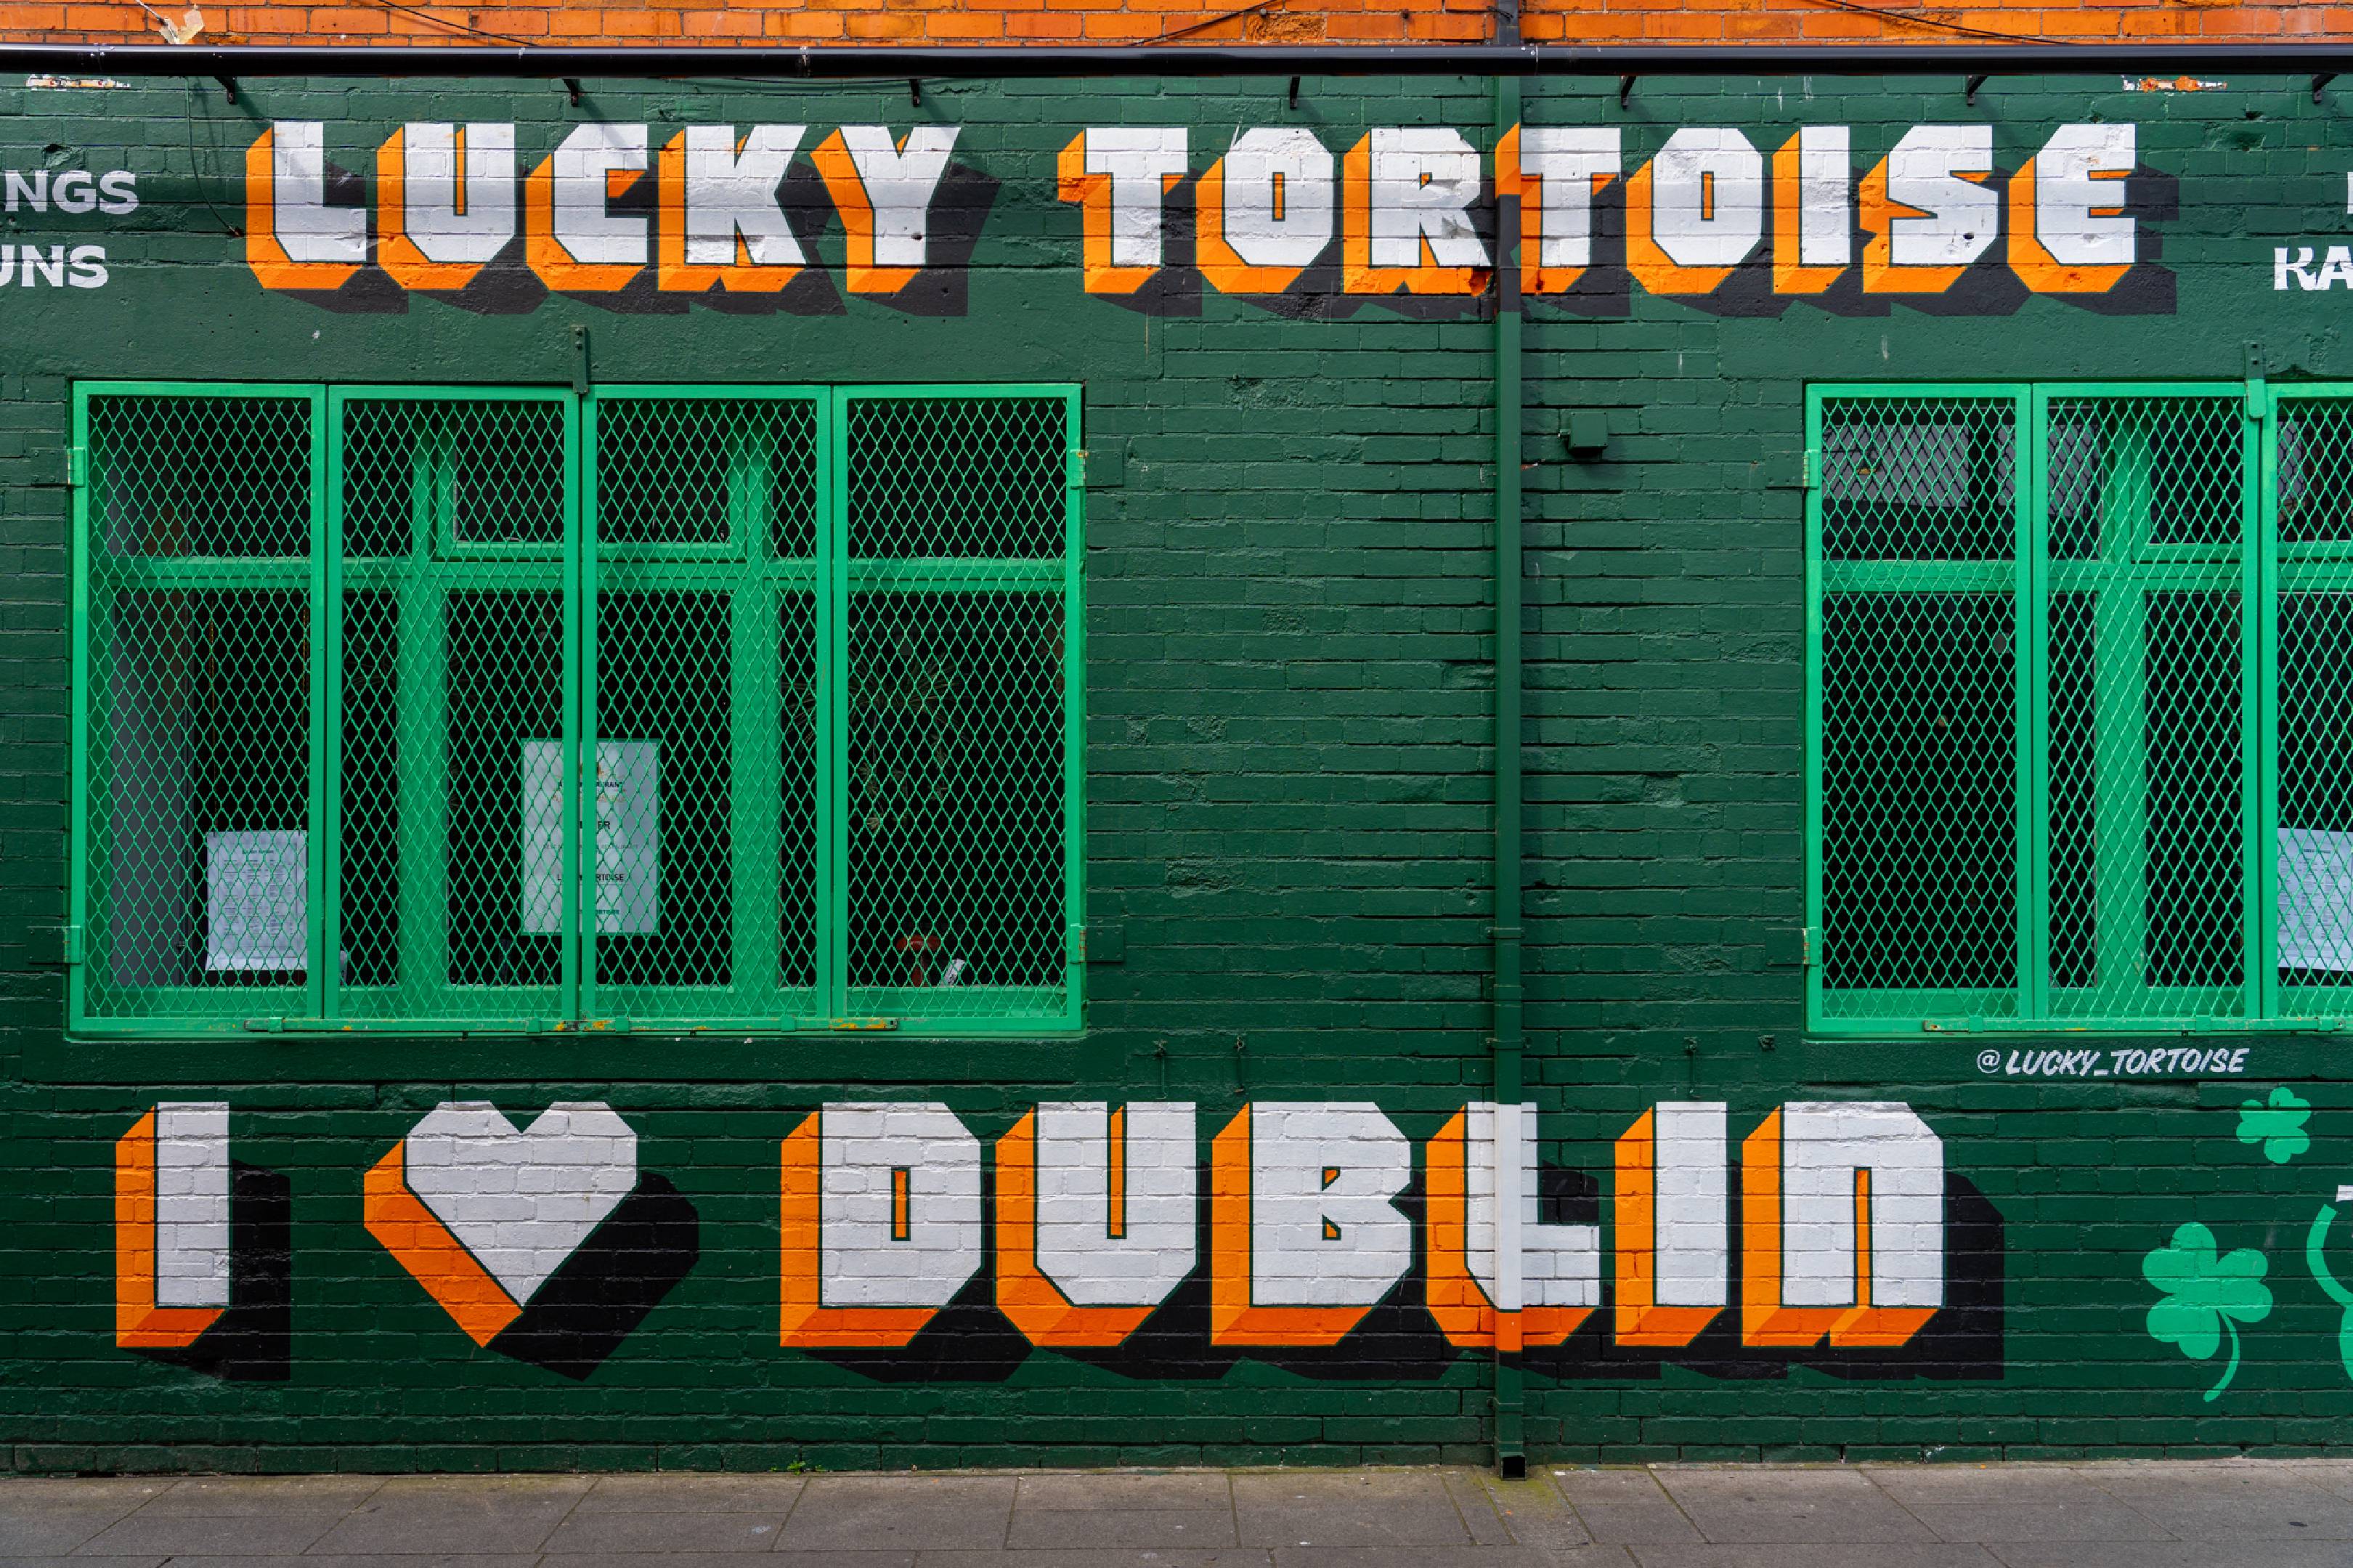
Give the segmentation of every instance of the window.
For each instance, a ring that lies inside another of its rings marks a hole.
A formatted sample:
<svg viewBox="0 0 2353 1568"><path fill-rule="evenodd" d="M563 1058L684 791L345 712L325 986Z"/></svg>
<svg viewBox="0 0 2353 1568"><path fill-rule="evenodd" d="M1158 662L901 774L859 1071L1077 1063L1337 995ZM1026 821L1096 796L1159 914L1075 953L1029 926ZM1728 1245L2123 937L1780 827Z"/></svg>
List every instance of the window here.
<svg viewBox="0 0 2353 1568"><path fill-rule="evenodd" d="M1810 1022L1825 1032L1878 1034L1928 1029L2338 1027L2353 1016L2353 388L2229 384L1819 388L1809 399L1809 809Z"/></svg>
<svg viewBox="0 0 2353 1568"><path fill-rule="evenodd" d="M854 1026L1000 1035L1077 1026L1082 774L1076 393L1057 387L802 390L694 386L558 390L88 384L75 395L76 581L70 1022L83 1033L154 1035L235 1029L773 1031Z"/></svg>

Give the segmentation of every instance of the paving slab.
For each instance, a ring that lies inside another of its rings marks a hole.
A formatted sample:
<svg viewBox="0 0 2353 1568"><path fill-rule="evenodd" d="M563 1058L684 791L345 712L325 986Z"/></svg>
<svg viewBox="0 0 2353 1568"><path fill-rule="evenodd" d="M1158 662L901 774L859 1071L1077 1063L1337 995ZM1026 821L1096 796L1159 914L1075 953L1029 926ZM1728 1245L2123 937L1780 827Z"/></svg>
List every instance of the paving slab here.
<svg viewBox="0 0 2353 1568"><path fill-rule="evenodd" d="M346 1511L363 1503L385 1485L386 1478L376 1475L317 1475L313 1476L214 1476L188 1478L172 1485L142 1506L142 1515L256 1515L291 1511Z"/></svg>
<svg viewBox="0 0 2353 1568"><path fill-rule="evenodd" d="M1856 1469L1833 1469L1660 1467L1655 1473L1660 1483L1710 1543L1871 1543L1936 1540L1932 1532Z"/></svg>
<svg viewBox="0 0 2353 1568"><path fill-rule="evenodd" d="M1229 1510L1023 1510L1017 1506L1005 1543L1008 1548L1219 1548L1238 1545L1235 1515Z"/></svg>
<svg viewBox="0 0 2353 1568"><path fill-rule="evenodd" d="M2300 1542L2252 1541L2234 1543L2198 1542L2148 1543L2044 1542L1996 1544L1987 1548L2008 1568L2344 1568L2349 1559L2342 1543L2324 1541Z"/></svg>
<svg viewBox="0 0 2353 1568"><path fill-rule="evenodd" d="M594 1484L585 1477L393 1477L311 1547L318 1553L345 1555L447 1553L462 1555L536 1552Z"/></svg>
<svg viewBox="0 0 2353 1568"><path fill-rule="evenodd" d="M1466 1469L1450 1469L1438 1472L1472 1542L1481 1546L1496 1545L1535 1544L1516 1541L1479 1475Z"/></svg>
<svg viewBox="0 0 2353 1568"><path fill-rule="evenodd" d="M13 1478L0 1480L0 1556L34 1558L66 1554L122 1518L169 1490L174 1483L165 1479L124 1479Z"/></svg>
<svg viewBox="0 0 2353 1568"><path fill-rule="evenodd" d="M586 1513L575 1509L543 1543L543 1550L551 1553L628 1554L733 1553L773 1551L790 1504L753 1514L713 1510L679 1513L620 1510Z"/></svg>
<svg viewBox="0 0 2353 1568"><path fill-rule="evenodd" d="M884 1550L993 1549L1004 1546L1018 1486L1013 1476L925 1476L819 1477L810 1479L786 1524L777 1545L783 1550L842 1552Z"/></svg>
<svg viewBox="0 0 2353 1568"><path fill-rule="evenodd" d="M1997 1466L1867 1467L1865 1476L1941 1539L1948 1542L2059 1541L2167 1541L2175 1537L2084 1474L2066 1467L2019 1464Z"/></svg>
<svg viewBox="0 0 2353 1568"><path fill-rule="evenodd" d="M2226 1466L2203 1466L2168 1472L2141 1466L2085 1466L2080 1473L2170 1534L2181 1540L2236 1543L2250 1541L2353 1540L2353 1501L2286 1471L2238 1461Z"/></svg>
<svg viewBox="0 0 2353 1568"><path fill-rule="evenodd" d="M1451 1489L1460 1484L1474 1484L1482 1491L1513 1542L1555 1552L1568 1551L1591 1544L1593 1539L1559 1491L1546 1478L1535 1474L1521 1480L1506 1481L1489 1476L1462 1472L1450 1478Z"/></svg>
<svg viewBox="0 0 2353 1568"><path fill-rule="evenodd" d="M551 1553L523 1561L542 1568L745 1568L751 1560L742 1553L682 1552L674 1553ZM913 1568L916 1553L904 1550L893 1552L760 1552L759 1568ZM453 1568L472 1568L476 1560L460 1560ZM269 1568L293 1568L280 1563ZM300 1568L311 1568L309 1559Z"/></svg>
<svg viewBox="0 0 2353 1568"><path fill-rule="evenodd" d="M1394 1546L1428 1547L1474 1543L1457 1507L1438 1471L1244 1472L1232 1479L1241 1544L1283 1549Z"/></svg>
<svg viewBox="0 0 2353 1568"><path fill-rule="evenodd" d="M674 1513L712 1509L724 1512L788 1514L806 1483L805 1476L782 1474L717 1475L650 1473L603 1477L579 1500L574 1513L629 1512Z"/></svg>
<svg viewBox="0 0 2353 1568"><path fill-rule="evenodd" d="M1335 1547L1278 1548L1273 1551L1274 1568L1558 1568L1559 1561L1553 1554L1527 1547ZM1622 1554L1609 1568L1622 1568Z"/></svg>
<svg viewBox="0 0 2353 1568"><path fill-rule="evenodd" d="M540 1561L535 1554L466 1554L427 1553L364 1556L332 1555L305 1555L298 1559L231 1555L216 1556L179 1556L169 1560L172 1568L294 1568L299 1562L300 1568L533 1568ZM123 1568L124 1559L107 1559L97 1568ZM81 1568L94 1568L90 1559L75 1559ZM612 1568L609 1560L599 1560L599 1568ZM680 1568L674 1561L664 1568Z"/></svg>
<svg viewBox="0 0 2353 1568"><path fill-rule="evenodd" d="M1981 1544L1963 1542L1788 1543L1750 1542L1731 1544L1636 1546L1630 1549L1640 1568L2005 1568L1999 1558Z"/></svg>
<svg viewBox="0 0 2353 1568"><path fill-rule="evenodd" d="M1025 1547L1018 1552L917 1552L914 1568L1273 1568L1273 1559L1258 1547L1225 1547L1215 1552L1174 1552L1157 1547L1063 1547L1057 1549Z"/></svg>
<svg viewBox="0 0 2353 1568"><path fill-rule="evenodd" d="M1582 1525L1595 1542L1703 1542L1704 1536L1649 1469L1619 1470L1554 1470L1548 1477L1573 1509Z"/></svg>
<svg viewBox="0 0 2353 1568"><path fill-rule="evenodd" d="M1060 1472L1018 1477L1016 1512L1029 1510L1178 1510L1232 1509L1232 1489L1225 1472Z"/></svg>
<svg viewBox="0 0 2353 1568"><path fill-rule="evenodd" d="M234 1514L153 1514L142 1510L121 1520L76 1549L75 1557L169 1555L237 1555L269 1557L298 1555L322 1537L344 1517L343 1510Z"/></svg>

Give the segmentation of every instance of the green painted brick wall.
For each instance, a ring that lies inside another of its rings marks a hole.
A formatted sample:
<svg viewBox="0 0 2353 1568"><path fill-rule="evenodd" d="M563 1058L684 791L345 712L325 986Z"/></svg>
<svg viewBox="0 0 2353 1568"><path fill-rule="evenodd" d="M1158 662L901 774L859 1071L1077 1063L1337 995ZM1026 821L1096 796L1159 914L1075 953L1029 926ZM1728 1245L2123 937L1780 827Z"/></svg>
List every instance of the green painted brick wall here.
<svg viewBox="0 0 2353 1568"><path fill-rule="evenodd" d="M1335 153L1372 125L1451 125L1489 148L1493 103L1483 82L1309 81L1294 113L1269 81L926 84L918 112L902 87L590 83L577 110L547 84L272 81L59 89L0 87L0 168L135 169L142 205L128 218L6 214L5 241L105 245L103 289L0 287L0 1437L16 1468L511 1468L1482 1460L1493 1439L1488 1357L1447 1348L1419 1305L1418 1271L1336 1351L1213 1351L1198 1275L1120 1352L1029 1348L975 1289L903 1354L833 1357L778 1346L776 1142L824 1100L939 1098L989 1145L1040 1099L1190 1099L1207 1139L1248 1100L1374 1100L1417 1145L1488 1084L1494 344L1489 299L1249 302L1181 286L1152 307L1082 291L1079 210L1054 198L1055 153L1085 126L1186 125L1197 174L1240 125L1308 124ZM569 384L579 322L599 382L1071 382L1083 386L1088 443L1125 456L1087 495L1087 915L1121 931L1124 957L1090 966L1085 1034L1016 1043L883 1038L232 1038L77 1045L62 1031L69 499L62 451L76 378ZM1774 1352L1716 1333L1686 1352L1615 1346L1605 1311L1526 1363L1530 1450L1545 1459L1960 1458L2344 1449L2353 1402L2336 1305L2305 1265L2304 1233L2353 1155L2353 1089L2332 1037L2250 1036L2244 1074L2077 1084L1980 1072L1977 1054L2077 1041L1810 1040L1802 996L1804 388L1814 381L2242 379L2251 340L2273 378L2353 378L2342 293L2274 289L2273 249L2343 237L2353 137L2298 78L2156 95L2100 79L1996 81L1967 106L1957 82L1644 80L1621 113L1612 83L1531 85L1526 122L1621 125L1629 173L1678 126L1738 125L1767 153L1800 123L1850 124L1861 169L1915 123L1989 124L2006 172L2064 122L2136 123L2143 264L2171 278L2170 308L2130 314L2010 294L1963 314L1902 300L1840 314L1740 282L1722 299L1539 300L1525 311L1528 1069L1553 1195L1609 1227L1612 1141L1658 1100L1725 1100L1736 1143L1784 1100L1904 1100L1945 1141L1948 1303L1907 1351ZM242 262L242 153L269 121L322 120L332 158L352 171L405 119L512 121L527 166L578 121L809 124L910 122L961 125L955 158L997 183L955 310L934 314L839 295L840 225L815 242L841 308L824 313L608 309L575 298L480 315L420 298L359 311L263 291ZM484 1098L520 1121L556 1100L608 1101L698 1214L700 1258L592 1375L577 1381L473 1346L363 1226L361 1174L438 1103ZM119 1349L112 1337L112 1145L157 1100L227 1100L234 1157L288 1182L292 1308L284 1381L220 1379ZM2189 1222L2264 1257L2274 1300L2232 1383L2148 1333L2143 1260ZM2312 1105L2309 1149L2281 1164L2237 1136L2240 1102L2285 1082ZM1608 415L1607 452L1573 461L1556 438L1573 410Z"/></svg>

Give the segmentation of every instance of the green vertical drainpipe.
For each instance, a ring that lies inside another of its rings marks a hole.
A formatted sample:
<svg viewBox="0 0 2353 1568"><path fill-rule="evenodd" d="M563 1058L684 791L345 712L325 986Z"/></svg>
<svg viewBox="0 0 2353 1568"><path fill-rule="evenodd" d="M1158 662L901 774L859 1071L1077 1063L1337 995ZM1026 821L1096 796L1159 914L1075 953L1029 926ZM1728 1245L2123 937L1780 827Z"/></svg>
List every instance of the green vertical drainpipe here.
<svg viewBox="0 0 2353 1568"><path fill-rule="evenodd" d="M1497 1281L1494 1384L1495 1463L1499 1475L1513 1479L1525 1474L1519 1327L1521 1270L1518 1240L1518 1159L1524 1041L1522 958L1522 435L1523 398L1519 273L1512 254L1518 224L1517 201L1505 201L1499 190L1496 205L1494 566L1495 639L1493 1006L1493 1060L1497 1139ZM1496 133L1498 142L1520 121L1521 87L1516 76L1496 79ZM1507 4L1499 16L1500 41L1519 42L1516 7Z"/></svg>

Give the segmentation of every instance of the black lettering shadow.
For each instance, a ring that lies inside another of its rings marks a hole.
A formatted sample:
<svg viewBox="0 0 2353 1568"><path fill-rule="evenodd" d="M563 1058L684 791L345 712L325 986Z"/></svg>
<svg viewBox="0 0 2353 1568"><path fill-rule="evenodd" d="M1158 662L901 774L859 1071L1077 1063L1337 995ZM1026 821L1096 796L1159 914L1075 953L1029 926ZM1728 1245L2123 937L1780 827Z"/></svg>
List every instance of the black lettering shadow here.
<svg viewBox="0 0 2353 1568"><path fill-rule="evenodd" d="M647 1172L635 1188L536 1293L517 1319L488 1343L492 1351L575 1380L586 1380L693 1268L700 1258L699 1214L665 1176Z"/></svg>
<svg viewBox="0 0 2353 1568"><path fill-rule="evenodd" d="M480 315L512 315L532 313L547 299L549 290L526 263L523 236L519 232L459 289L451 290L417 290L425 297Z"/></svg>
<svg viewBox="0 0 2353 1568"><path fill-rule="evenodd" d="M1205 285L1198 266L1198 176L1188 173L1165 197L1163 205L1163 266L1140 287L1126 294L1095 294L1089 298L1148 317L1191 318L1201 315Z"/></svg>
<svg viewBox="0 0 2353 1568"><path fill-rule="evenodd" d="M1614 1341L1610 1306L1597 1310L1562 1344L1525 1352L1526 1367L1558 1381L1656 1380L1668 1363L1727 1382L1779 1378L1799 1364L1849 1381L1999 1381L2004 1373L2005 1223L1995 1206L1965 1177L1947 1171L1945 1184L1945 1287L1943 1305L1908 1342L1899 1346L1861 1348L1746 1346L1741 1342L1739 1276L1740 1197L1736 1178L1731 1194L1730 1236L1734 1251L1727 1304L1689 1344L1678 1347L1622 1346Z"/></svg>
<svg viewBox="0 0 2353 1568"><path fill-rule="evenodd" d="M865 1349L814 1349L806 1353L879 1383L1003 1383L1029 1356L1033 1347L994 1305L994 1270L987 1260L960 1290L904 1346ZM993 1260L994 1248L985 1249L984 1258Z"/></svg>
<svg viewBox="0 0 2353 1568"><path fill-rule="evenodd" d="M1561 293L1524 296L1524 305L1540 302L1576 316L1604 319L1623 319L1631 315L1632 278L1626 266L1625 179L1617 178L1590 198L1590 261L1587 268ZM1523 268L1533 265L1525 241L1520 247Z"/></svg>
<svg viewBox="0 0 2353 1568"><path fill-rule="evenodd" d="M1136 1380L1197 1381L1219 1378L1242 1359L1256 1360L1316 1381L1427 1381L1438 1377L1461 1352L1446 1341L1422 1304L1425 1226L1422 1182L1419 1174L1394 1202L1411 1226L1416 1254L1402 1278L1337 1343L1327 1347L1221 1346L1211 1343L1211 1285L1207 1257L1137 1330L1117 1347L1061 1350L1070 1358ZM1210 1172L1202 1169L1195 1231L1204 1255L1210 1244Z"/></svg>
<svg viewBox="0 0 2353 1568"><path fill-rule="evenodd" d="M893 1347L812 1349L805 1353L880 1383L1003 1382L1029 1357L1032 1348L1027 1339L997 1310L995 1303L996 1218L995 1168L993 1162L983 1167L981 1199L984 1227L981 1265L945 1306L942 1307L905 1345Z"/></svg>
<svg viewBox="0 0 2353 1568"><path fill-rule="evenodd" d="M230 1201L230 1304L206 1331L187 1347L140 1350L138 1354L227 1381L285 1382L290 1376L291 1270L290 1180L279 1172L233 1162Z"/></svg>
<svg viewBox="0 0 2353 1568"><path fill-rule="evenodd" d="M945 171L930 208L925 254L929 264L895 292L863 296L872 301L912 316L937 318L962 317L968 313L970 261L1000 189L1000 182L975 168L952 162Z"/></svg>
<svg viewBox="0 0 2353 1568"><path fill-rule="evenodd" d="M374 262L374 240L370 240L370 259L335 289L271 290L335 314L405 314L408 309L408 292ZM325 165L324 195L328 205L370 210L369 194L362 176L331 162Z"/></svg>
<svg viewBox="0 0 2353 1568"><path fill-rule="evenodd" d="M2179 279L2173 270L2157 264L2164 255L2162 225L2179 216L2179 182L2177 176L2140 165L2127 178L2123 213L2136 220L2136 262L2113 288L2104 293L2055 296L2073 307L2092 314L2121 316L2177 314Z"/></svg>

